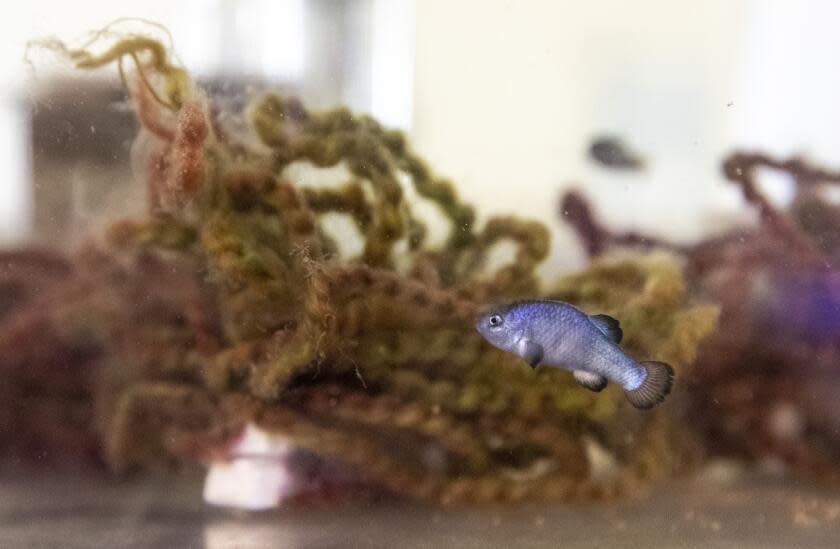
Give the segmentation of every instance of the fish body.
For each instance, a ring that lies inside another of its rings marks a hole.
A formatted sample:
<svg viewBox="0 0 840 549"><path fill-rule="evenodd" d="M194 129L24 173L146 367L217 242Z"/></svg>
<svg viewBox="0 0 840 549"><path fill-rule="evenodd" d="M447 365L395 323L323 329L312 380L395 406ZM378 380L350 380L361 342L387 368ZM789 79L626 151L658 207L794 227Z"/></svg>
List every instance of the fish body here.
<svg viewBox="0 0 840 549"><path fill-rule="evenodd" d="M659 362L639 362L625 353L619 345L622 335L619 322L606 315L588 315L572 305L561 301L536 300L516 302L495 307L480 316L476 325L477 330L494 346L522 357L533 367L543 364L570 370L579 383L594 391L601 391L610 380L623 386L629 401L638 408L650 408L662 401L671 389L673 370L669 365Z"/></svg>

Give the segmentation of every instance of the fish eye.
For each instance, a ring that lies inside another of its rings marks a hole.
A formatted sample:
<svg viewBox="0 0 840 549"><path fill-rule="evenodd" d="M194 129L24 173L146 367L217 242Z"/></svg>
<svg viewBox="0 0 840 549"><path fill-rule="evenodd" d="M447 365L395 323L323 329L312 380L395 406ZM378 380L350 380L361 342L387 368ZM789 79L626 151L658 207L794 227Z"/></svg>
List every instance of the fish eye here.
<svg viewBox="0 0 840 549"><path fill-rule="evenodd" d="M489 323L491 327L496 327L501 325L503 321L502 317L499 315L492 315L489 319Z"/></svg>

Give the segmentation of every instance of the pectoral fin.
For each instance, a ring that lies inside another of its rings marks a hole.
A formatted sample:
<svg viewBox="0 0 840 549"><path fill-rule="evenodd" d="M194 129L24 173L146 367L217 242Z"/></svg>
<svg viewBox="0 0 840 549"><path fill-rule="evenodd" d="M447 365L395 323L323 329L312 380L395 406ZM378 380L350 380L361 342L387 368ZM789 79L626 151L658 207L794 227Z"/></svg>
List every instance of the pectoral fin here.
<svg viewBox="0 0 840 549"><path fill-rule="evenodd" d="M519 355L528 362L528 363L532 368L536 368L542 360L544 355L543 347L531 340L524 339L519 342Z"/></svg>
<svg viewBox="0 0 840 549"><path fill-rule="evenodd" d="M608 381L606 377L594 373L581 370L576 370L572 373L575 379L579 384L594 392L601 392L607 385Z"/></svg>

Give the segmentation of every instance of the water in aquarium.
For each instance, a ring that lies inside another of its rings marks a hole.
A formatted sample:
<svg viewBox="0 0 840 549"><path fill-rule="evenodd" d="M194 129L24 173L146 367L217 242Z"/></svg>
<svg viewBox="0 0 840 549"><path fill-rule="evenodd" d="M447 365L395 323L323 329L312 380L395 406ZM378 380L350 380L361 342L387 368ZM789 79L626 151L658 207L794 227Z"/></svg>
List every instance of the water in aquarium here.
<svg viewBox="0 0 840 549"><path fill-rule="evenodd" d="M840 80L834 73L840 5L829 1L685 1L329 0L31 1L6 7L0 42L0 547L197 548L840 547Z"/></svg>

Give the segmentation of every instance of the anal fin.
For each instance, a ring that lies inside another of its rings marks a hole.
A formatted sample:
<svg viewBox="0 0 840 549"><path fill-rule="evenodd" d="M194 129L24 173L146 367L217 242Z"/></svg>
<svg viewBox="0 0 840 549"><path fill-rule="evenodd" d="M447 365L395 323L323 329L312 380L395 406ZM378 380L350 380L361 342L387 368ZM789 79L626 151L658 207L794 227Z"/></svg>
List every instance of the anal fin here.
<svg viewBox="0 0 840 549"><path fill-rule="evenodd" d="M600 392L607 386L608 382L607 378L601 375L586 371L580 370L576 370L572 372L575 379L581 385L594 392Z"/></svg>

